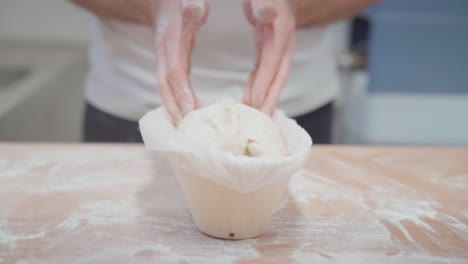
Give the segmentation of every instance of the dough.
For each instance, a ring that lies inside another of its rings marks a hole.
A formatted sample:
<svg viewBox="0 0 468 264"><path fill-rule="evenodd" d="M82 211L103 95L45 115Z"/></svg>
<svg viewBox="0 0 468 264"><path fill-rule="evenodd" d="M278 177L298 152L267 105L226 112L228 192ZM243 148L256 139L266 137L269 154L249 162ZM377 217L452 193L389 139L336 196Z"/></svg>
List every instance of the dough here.
<svg viewBox="0 0 468 264"><path fill-rule="evenodd" d="M253 108L229 99L225 99L219 102L200 109L195 110L187 114L177 127L178 131L191 140L207 145L212 145L236 155L245 155L253 157L277 157L286 155L285 148L277 126L269 116Z"/></svg>

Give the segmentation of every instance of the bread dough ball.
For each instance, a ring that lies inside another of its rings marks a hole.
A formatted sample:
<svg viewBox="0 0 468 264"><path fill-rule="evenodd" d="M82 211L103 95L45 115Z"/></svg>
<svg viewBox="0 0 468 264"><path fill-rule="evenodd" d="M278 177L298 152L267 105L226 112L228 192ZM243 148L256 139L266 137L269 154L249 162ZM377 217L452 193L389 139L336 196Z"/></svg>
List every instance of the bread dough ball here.
<svg viewBox="0 0 468 264"><path fill-rule="evenodd" d="M206 145L212 145L236 155L245 155L253 157L277 157L286 155L284 145L278 129L272 119L267 115L253 108L229 99L225 99L219 102L200 109L195 110L187 114L180 123L177 128L180 133L191 140Z"/></svg>

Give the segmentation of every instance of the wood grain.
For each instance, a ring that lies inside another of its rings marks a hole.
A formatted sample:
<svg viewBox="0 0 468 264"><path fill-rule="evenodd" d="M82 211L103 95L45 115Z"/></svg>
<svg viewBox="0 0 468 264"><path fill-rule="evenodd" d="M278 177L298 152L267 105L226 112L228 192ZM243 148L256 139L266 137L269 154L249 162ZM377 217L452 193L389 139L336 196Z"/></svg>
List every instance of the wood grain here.
<svg viewBox="0 0 468 264"><path fill-rule="evenodd" d="M240 263L298 263L347 262L372 263L381 262L404 263L468 263L468 148L314 146L304 171L292 178L287 191L277 209L266 232L258 238L240 241L226 241L205 236L198 231L192 220L183 196L164 157L147 154L142 145L21 144L5 144L0 144L0 263L16 263L21 261L39 263Z"/></svg>

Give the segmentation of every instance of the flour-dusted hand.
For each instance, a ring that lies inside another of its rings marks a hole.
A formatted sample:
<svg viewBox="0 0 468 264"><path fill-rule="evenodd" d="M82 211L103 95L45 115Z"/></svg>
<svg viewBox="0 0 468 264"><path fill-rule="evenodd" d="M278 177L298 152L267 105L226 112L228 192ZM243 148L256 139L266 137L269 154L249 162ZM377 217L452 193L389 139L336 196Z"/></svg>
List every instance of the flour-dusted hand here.
<svg viewBox="0 0 468 264"><path fill-rule="evenodd" d="M157 66L157 87L167 110L176 123L180 121L185 114L197 107L198 101L193 91L189 80L190 64L192 50L194 46L195 35L199 29L207 19L209 5L207 0L150 0L152 5L155 34L155 47Z"/></svg>
<svg viewBox="0 0 468 264"><path fill-rule="evenodd" d="M244 9L248 20L255 28L255 39L257 52L255 65L246 86L243 99L245 103L261 110L268 114L273 112L277 104L281 91L285 85L287 80L296 43L295 31L296 27L294 4L293 0L244 0Z"/></svg>

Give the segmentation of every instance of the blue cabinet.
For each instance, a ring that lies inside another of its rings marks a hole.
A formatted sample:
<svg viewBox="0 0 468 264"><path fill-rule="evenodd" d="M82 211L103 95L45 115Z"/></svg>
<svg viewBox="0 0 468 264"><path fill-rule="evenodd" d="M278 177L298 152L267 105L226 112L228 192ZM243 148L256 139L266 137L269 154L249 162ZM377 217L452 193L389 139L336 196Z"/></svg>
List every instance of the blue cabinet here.
<svg viewBox="0 0 468 264"><path fill-rule="evenodd" d="M468 94L468 0L384 0L369 11L371 30L369 45L369 70L370 78L369 93L374 93L449 94Z"/></svg>

